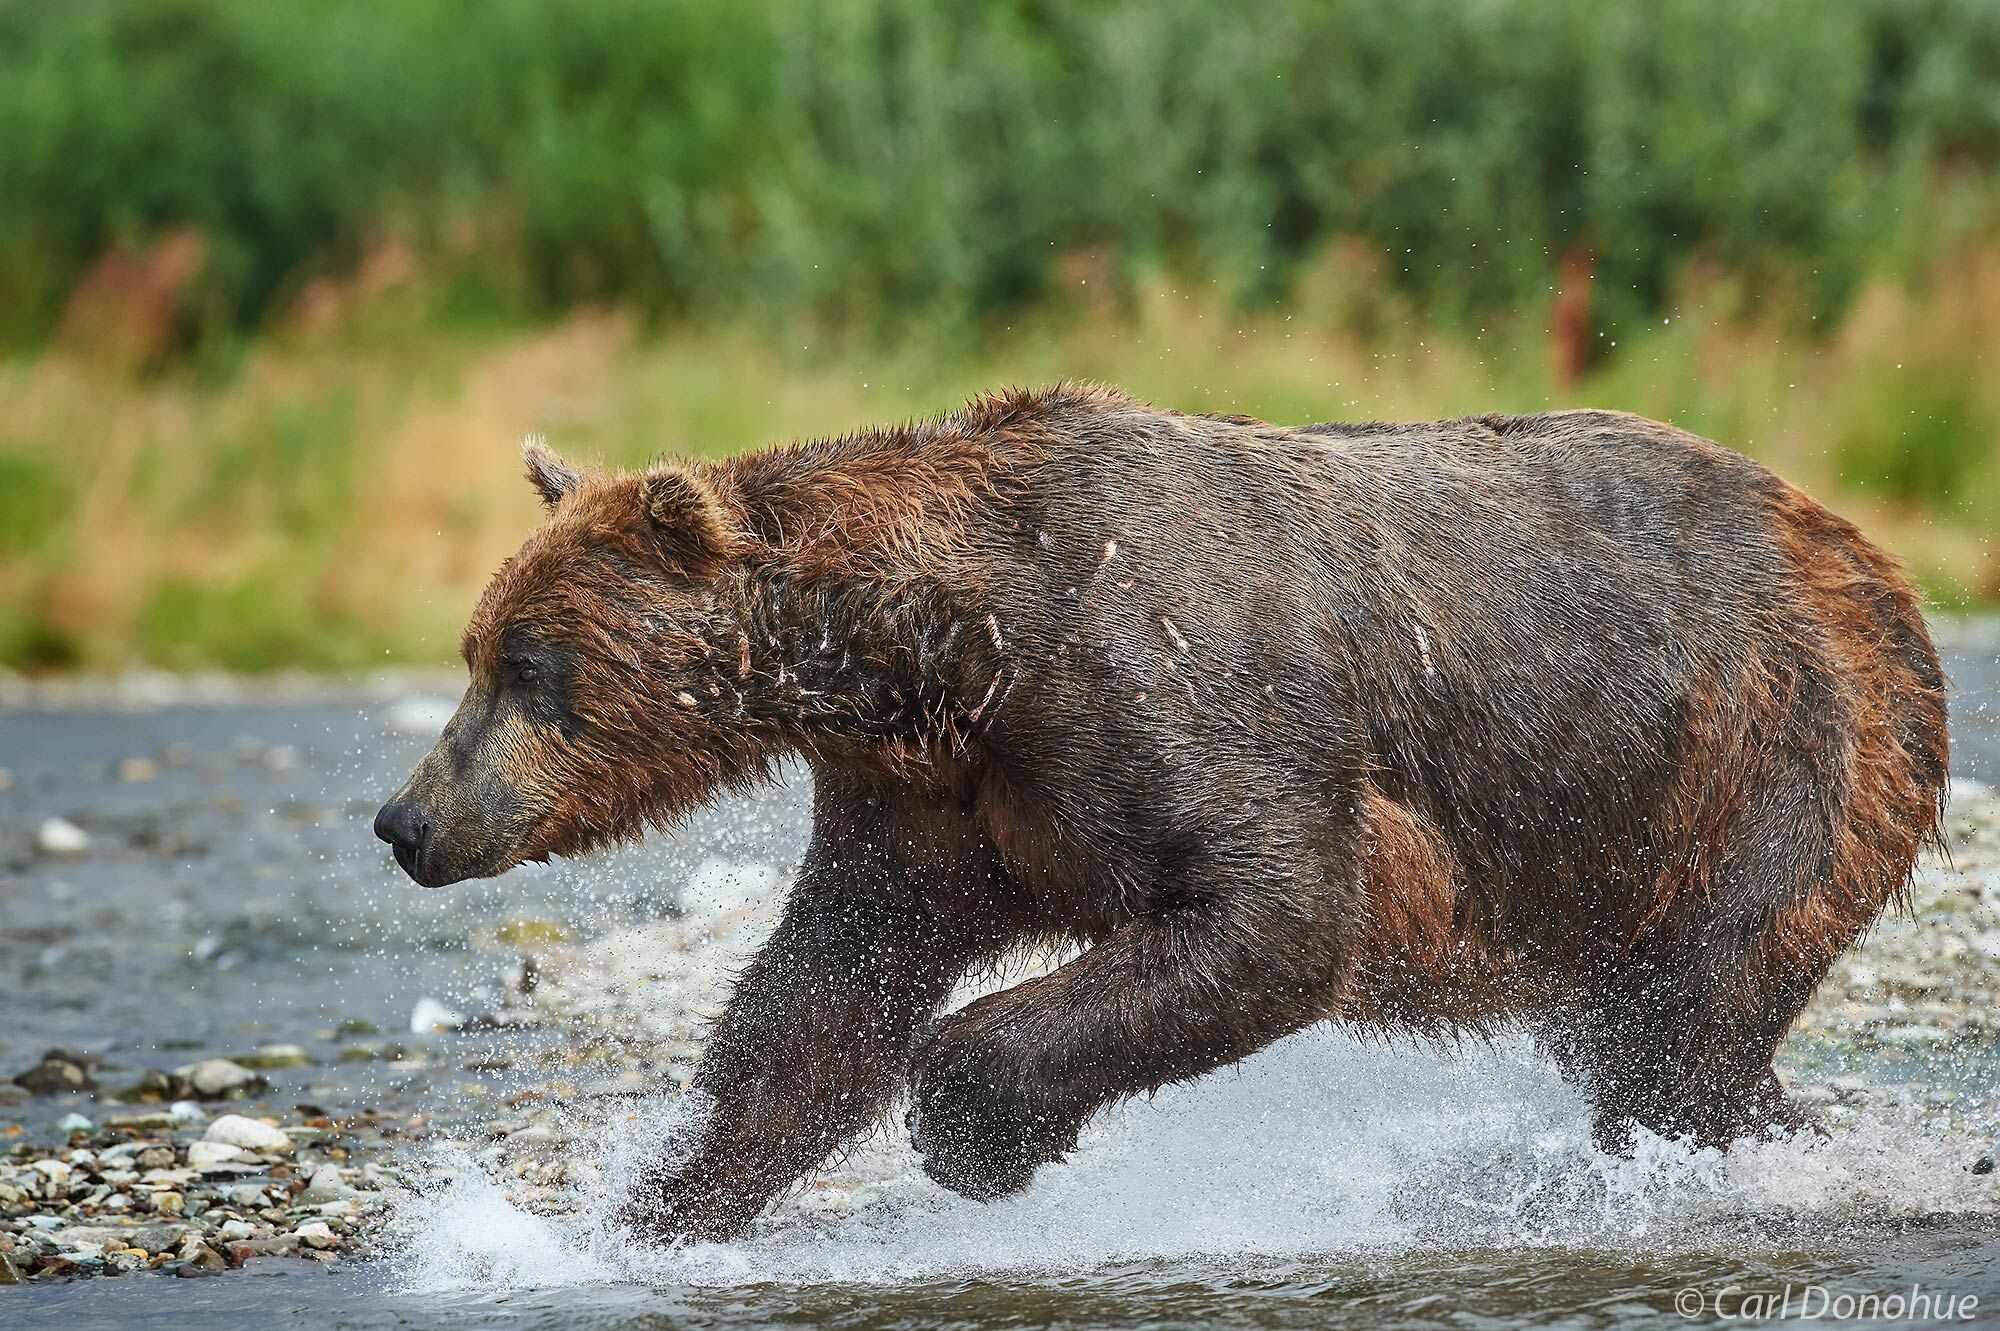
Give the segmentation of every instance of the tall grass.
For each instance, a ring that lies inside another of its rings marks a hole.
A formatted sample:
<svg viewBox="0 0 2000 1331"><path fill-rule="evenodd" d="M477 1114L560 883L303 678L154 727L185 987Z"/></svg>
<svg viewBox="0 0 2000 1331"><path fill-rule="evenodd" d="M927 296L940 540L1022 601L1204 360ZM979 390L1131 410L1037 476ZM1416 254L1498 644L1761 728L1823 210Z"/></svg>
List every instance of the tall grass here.
<svg viewBox="0 0 2000 1331"><path fill-rule="evenodd" d="M707 454L945 408L994 383L1099 376L1165 404L1295 421L1601 404L1665 417L1764 457L1862 519L1948 600L2000 598L2000 398L1985 349L2000 344L2000 0L1669 0L1629 7L1590 0L1012 0L944 6L925 0L343 0L0 0L0 664L264 666L442 659L484 575L536 517L511 449L530 430L584 455L630 463L665 448ZM1552 378L1546 341L1559 272L1594 264L1584 379ZM131 328L138 369L104 352Z"/></svg>
<svg viewBox="0 0 2000 1331"><path fill-rule="evenodd" d="M182 311L193 337L261 327L308 283L391 238L456 264L477 304L541 313L604 299L707 324L755 316L785 327L800 314L870 328L1015 310L1076 279L1076 261L1129 295L1167 271L1257 305L1278 301L1332 237L1355 238L1433 320L1464 330L1547 295L1561 254L1578 245L1598 253L1599 326L1612 338L1661 314L1690 258L1801 289L1804 314L1831 319L1869 273L1917 262L1990 213L1989 171L2000 148L2000 7L1991 0L1671 0L1629 7L1592 0L1244 0L1016 0L948 6L921 0L587 0L375 0L290 4L253 0L0 0L0 338L31 347L50 333L80 275L105 251L192 226L208 245L201 279Z"/></svg>
<svg viewBox="0 0 2000 1331"><path fill-rule="evenodd" d="M518 465L517 440L538 431L578 461L629 466L666 451L713 457L770 440L831 432L937 411L999 384L1095 376L1176 408L1249 412L1272 420L1403 419L1589 404L1660 416L1755 454L1845 512L1904 559L1945 606L2000 599L2000 391L1986 359L2000 339L2000 248L1960 252L1919 283L1871 282L1838 326L1814 336L1781 311L1747 315L1740 281L1685 285L1659 324L1628 336L1573 390L1552 386L1536 320L1472 336L1440 332L1396 312L1392 298L1339 281L1344 265L1323 265L1285 306L1249 317L1214 287L1141 286L1124 302L1077 292L978 342L923 336L805 343L771 337L753 323L651 333L630 313L596 310L475 340L432 317L440 292L423 281L350 306L338 324L263 340L220 382L193 367L141 377L63 351L0 366L0 664L32 668L127 665L356 668L389 661L445 661L483 580L541 516ZM1342 322L1357 306L1391 310L1386 328L1360 336Z"/></svg>

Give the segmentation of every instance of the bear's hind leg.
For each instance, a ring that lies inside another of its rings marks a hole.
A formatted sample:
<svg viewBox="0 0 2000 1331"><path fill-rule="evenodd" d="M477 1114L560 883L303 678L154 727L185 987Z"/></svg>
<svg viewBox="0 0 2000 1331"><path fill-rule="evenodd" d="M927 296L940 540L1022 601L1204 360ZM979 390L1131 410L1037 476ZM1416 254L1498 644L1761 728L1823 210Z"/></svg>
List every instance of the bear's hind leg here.
<svg viewBox="0 0 2000 1331"><path fill-rule="evenodd" d="M1617 1154L1629 1153L1635 1128L1720 1148L1735 1140L1804 1125L1803 1116L1787 1098L1772 1064L1776 1049L1824 974L1826 961L1754 979L1740 973L1736 959L1717 962L1717 953L1698 941L1645 949L1622 961L1587 1007L1544 1033L1566 1075L1593 1100L1595 1138L1600 1149Z"/></svg>
<svg viewBox="0 0 2000 1331"><path fill-rule="evenodd" d="M1702 881L1679 883L1655 928L1599 968L1599 981L1583 1007L1557 1024L1549 1044L1569 1074L1597 1101L1599 1142L1610 1149L1626 1149L1633 1124L1714 1146L1804 1121L1785 1097L1772 1065L1773 1055L1831 965L1908 882L1933 798L1906 766L1857 764L1852 743L1802 685L1792 692L1790 743L1766 758L1761 781L1727 820L1714 848L1720 853Z"/></svg>
<svg viewBox="0 0 2000 1331"><path fill-rule="evenodd" d="M1894 636L1872 631L1830 637L1827 656L1802 662L1767 660L1735 690L1737 713L1715 723L1736 740L1689 766L1689 781L1703 784L1692 800L1687 843L1669 849L1646 929L1599 965L1590 995L1558 1024L1551 1045L1568 1072L1597 1099L1600 1142L1620 1149L1634 1124L1712 1145L1798 1122L1772 1069L1772 1056L1835 959L1906 888L1920 845L1936 832L1944 774L1943 713L1932 660L1928 677L1886 647Z"/></svg>

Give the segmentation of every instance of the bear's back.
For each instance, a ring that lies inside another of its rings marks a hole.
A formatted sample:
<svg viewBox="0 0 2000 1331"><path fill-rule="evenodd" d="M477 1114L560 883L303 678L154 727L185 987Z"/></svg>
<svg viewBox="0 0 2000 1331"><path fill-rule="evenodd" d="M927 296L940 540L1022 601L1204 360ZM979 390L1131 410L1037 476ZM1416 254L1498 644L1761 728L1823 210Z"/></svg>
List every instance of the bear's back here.
<svg viewBox="0 0 2000 1331"><path fill-rule="evenodd" d="M1036 460L975 545L980 590L1020 659L1034 664L998 725L1041 770L1143 805L1172 797L1176 753L1242 769L1241 788L1312 797L1366 772L1394 797L1449 814L1462 852L1496 860L1534 843L1564 855L1628 838L1631 818L1667 793L1690 756L1707 743L1688 723L1769 670L1797 667L1811 650L1798 577L1775 516L1790 488L1748 459L1660 424L1614 413L1576 412L1396 425L1272 426L1246 419L1187 416L1095 399L1050 415L1038 433ZM1104 737L1086 753L1073 743L1085 731Z"/></svg>

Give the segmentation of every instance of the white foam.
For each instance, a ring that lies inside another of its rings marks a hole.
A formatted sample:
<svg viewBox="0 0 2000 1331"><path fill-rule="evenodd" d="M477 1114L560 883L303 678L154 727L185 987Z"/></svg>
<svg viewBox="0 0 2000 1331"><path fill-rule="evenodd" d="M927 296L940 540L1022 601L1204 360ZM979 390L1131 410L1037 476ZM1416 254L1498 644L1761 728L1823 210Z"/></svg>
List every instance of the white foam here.
<svg viewBox="0 0 2000 1331"><path fill-rule="evenodd" d="M893 1282L967 1272L1067 1273L1134 1259L1285 1257L1506 1245L1615 1246L1707 1243L1760 1222L1992 1209L1993 1191L1963 1169L1965 1148L1885 1118L1718 1153L1648 1138L1630 1159L1603 1156L1592 1147L1586 1106L1521 1040L1449 1057L1404 1046L1370 1045L1322 1028L1297 1035L1234 1069L1101 1116L1068 1162L1044 1169L1024 1195L988 1205L957 1199L924 1179L898 1130L864 1147L821 1188L787 1200L745 1240L668 1248L633 1240L611 1218L634 1172L686 1139L690 1121L672 1111L586 1124L601 1148L567 1215L550 1218L524 1212L464 1153L440 1162L456 1176L446 1187L405 1203L399 1215L402 1281L413 1289L514 1289L583 1282L682 1284Z"/></svg>

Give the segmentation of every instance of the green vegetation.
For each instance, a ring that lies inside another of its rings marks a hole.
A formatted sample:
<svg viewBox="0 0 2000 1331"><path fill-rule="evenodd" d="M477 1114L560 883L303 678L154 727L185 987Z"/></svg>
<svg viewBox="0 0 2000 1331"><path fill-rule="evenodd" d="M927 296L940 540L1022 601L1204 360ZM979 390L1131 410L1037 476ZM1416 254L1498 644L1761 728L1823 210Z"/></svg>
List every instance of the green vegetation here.
<svg viewBox="0 0 2000 1331"><path fill-rule="evenodd" d="M1549 292L1560 256L1575 244L1598 252L1599 326L1610 336L1665 309L1682 266L1696 256L1757 280L1799 284L1806 315L1835 315L1861 278L1984 218L2000 129L2000 6L1989 0L1675 0L1631 7L1590 0L1279 0L935 5L928 0L591 0L351 0L338 4L224 0L6 0L0 27L0 334L32 346L53 328L76 281L105 250L192 226L209 248L187 316L206 335L257 327L315 274L342 270L387 236L457 268L478 295L529 315L604 299L703 322L753 309L766 321L809 313L847 325L1004 312L1072 281L1075 255L1100 255L1102 278L1127 291L1160 268L1218 283L1234 300L1274 301L1334 237L1357 239L1430 320L1467 330Z"/></svg>
<svg viewBox="0 0 2000 1331"><path fill-rule="evenodd" d="M1860 385L1846 395L1847 412L1837 435L1840 479L1850 486L1869 489L1906 505L1949 514L1976 506L1984 517L1995 514L1991 452L1979 446L1991 437L1993 424L1975 376L1977 362L1912 366L1904 376Z"/></svg>
<svg viewBox="0 0 2000 1331"><path fill-rule="evenodd" d="M2000 600L2000 388L1988 360L2000 323L2000 0L1671 0L1627 7L1586 0L1127 0L940 5L924 0L481 0L66 0L0 2L0 667L324 667L448 659L471 597L537 514L512 453L528 431L578 455L631 464L665 450L706 455L940 410L994 384L1099 377L1164 404L1292 421L1599 405L1663 417L1757 455L1863 523L1949 605Z"/></svg>
<svg viewBox="0 0 2000 1331"><path fill-rule="evenodd" d="M1143 288L1126 309L1053 305L972 346L947 338L803 347L723 324L659 334L629 315L592 312L486 339L363 305L351 324L259 342L221 382L193 369L139 376L57 353L0 373L0 412L12 440L0 453L0 665L39 669L146 662L168 666L363 668L392 661L447 662L482 582L540 516L516 458L519 438L538 431L578 461L634 466L664 451L713 457L771 440L838 431L945 409L993 385L1089 376L1186 410L1244 411L1280 421L1435 416L1595 403L1667 418L1751 452L1855 519L1900 556L1947 607L2000 598L2000 385L1984 372L1987 349L2000 343L2000 248L1956 258L1916 301L1898 284L1872 284L1833 333L1782 332L1732 316L1728 291L1692 290L1667 324L1627 338L1572 389L1551 383L1539 328L1472 339L1399 326L1363 337L1318 314L1311 300L1250 318L1213 294Z"/></svg>

